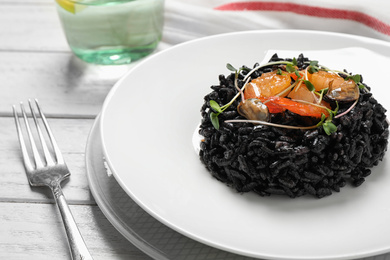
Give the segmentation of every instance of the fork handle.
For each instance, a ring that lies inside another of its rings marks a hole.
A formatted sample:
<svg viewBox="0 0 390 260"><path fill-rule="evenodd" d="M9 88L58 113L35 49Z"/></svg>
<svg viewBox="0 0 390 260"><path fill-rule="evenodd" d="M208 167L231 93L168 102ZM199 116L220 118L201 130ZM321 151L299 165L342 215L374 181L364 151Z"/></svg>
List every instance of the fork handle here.
<svg viewBox="0 0 390 260"><path fill-rule="evenodd" d="M59 182L52 187L52 191L62 218L65 229L68 239L71 255L73 260L93 260L93 259L88 250L79 230L74 219L66 200L62 192Z"/></svg>

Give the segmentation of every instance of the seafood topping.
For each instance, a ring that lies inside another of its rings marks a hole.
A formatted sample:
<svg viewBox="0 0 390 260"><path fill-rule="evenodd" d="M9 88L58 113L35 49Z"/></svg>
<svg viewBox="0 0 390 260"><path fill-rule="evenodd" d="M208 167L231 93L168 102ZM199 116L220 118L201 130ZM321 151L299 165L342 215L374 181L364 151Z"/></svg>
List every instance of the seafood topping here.
<svg viewBox="0 0 390 260"><path fill-rule="evenodd" d="M327 89L327 93L326 95L330 100L340 102L351 102L357 100L359 96L359 88L355 81L351 79L345 79L337 74L324 71L319 71L312 74L308 74L308 78L318 92L323 89Z"/></svg>
<svg viewBox="0 0 390 260"><path fill-rule="evenodd" d="M243 98L237 108L238 113L252 123L270 122L270 114L284 113L287 110L304 117L308 117L317 119L318 124L310 127L313 128L323 126L326 132L330 134L336 130L332 122L333 117L339 117L347 113L355 106L360 94L360 87L364 87L360 81L361 79L360 75L351 75L343 71L339 71L331 70L312 61L299 70L294 58L292 62L286 61L274 62L259 66L248 72L244 79L244 86L240 89L237 83L239 71L229 64L228 69L236 71L235 85L241 95L237 94L229 103L221 107L211 100L210 104L215 112L211 112L210 117L215 128L219 128L218 116L240 96ZM249 78L252 72L265 66L273 66L274 70L270 72L266 72L255 78ZM339 107L338 102L343 103L353 102L348 111L336 116ZM278 127L290 128L285 125L281 125L273 124ZM302 129L307 129L307 126L302 126Z"/></svg>
<svg viewBox="0 0 390 260"><path fill-rule="evenodd" d="M359 97L359 89L356 83L352 80L345 80L340 84L330 84L329 88L327 92L326 96L332 100L339 102L349 102L357 100Z"/></svg>
<svg viewBox="0 0 390 260"><path fill-rule="evenodd" d="M264 104L262 103L260 99L252 98L253 99L248 99L243 101L238 105L237 110L239 114L250 120L257 120L269 122L269 114L268 107Z"/></svg>
<svg viewBox="0 0 390 260"><path fill-rule="evenodd" d="M268 73L264 73L259 77L254 79L248 84L252 85L251 90L255 91L247 94L245 90L246 98L250 98L249 96L257 95L254 97L267 97L274 96L278 94L283 93L283 91L291 86L291 78L287 73L281 74L277 74L277 71L273 71ZM284 96L287 94L283 95Z"/></svg>
<svg viewBox="0 0 390 260"><path fill-rule="evenodd" d="M327 115L328 117L329 113L325 107L318 106L312 103L303 102L295 101L292 100L287 98L283 98L276 96L269 98L270 102L271 102L280 106L296 114L303 116L319 118L321 118L323 113L326 117Z"/></svg>
<svg viewBox="0 0 390 260"><path fill-rule="evenodd" d="M344 80L345 79L336 74L325 71L317 71L319 72L311 73L313 74L308 73L308 80L312 83L315 88L316 91L320 91L320 90L328 88L331 85L340 85Z"/></svg>

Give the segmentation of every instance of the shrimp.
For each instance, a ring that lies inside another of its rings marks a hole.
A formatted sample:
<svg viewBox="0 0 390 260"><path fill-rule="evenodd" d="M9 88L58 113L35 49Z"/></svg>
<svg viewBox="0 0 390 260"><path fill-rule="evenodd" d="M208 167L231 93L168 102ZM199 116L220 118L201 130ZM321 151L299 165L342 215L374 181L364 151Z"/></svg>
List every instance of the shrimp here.
<svg viewBox="0 0 390 260"><path fill-rule="evenodd" d="M331 107L329 103L322 100L320 102L320 97L314 93L315 92L309 90L304 83L302 83L294 88L288 95L288 97L294 100L301 101L305 101L307 102L324 106L330 109Z"/></svg>
<svg viewBox="0 0 390 260"><path fill-rule="evenodd" d="M308 79L314 86L316 91L321 91L322 89L329 88L330 85L340 85L344 80L345 79L336 74L327 72L328 71L319 71L312 74L308 73L307 75Z"/></svg>
<svg viewBox="0 0 390 260"><path fill-rule="evenodd" d="M255 79L248 83L245 89L244 95L245 99L274 96L282 92L291 86L291 78L289 74L285 73L280 75L275 71L271 71L273 72L264 73L259 77ZM283 97L289 93L284 93Z"/></svg>
<svg viewBox="0 0 390 260"><path fill-rule="evenodd" d="M329 115L329 113L327 109L323 107L314 104L298 102L290 99L276 96L273 96L268 98L269 102L265 103L268 107L268 103L270 103L274 106L283 107L281 108L286 109L296 114L298 114L302 116L306 116L318 118L321 118L323 113L327 118Z"/></svg>
<svg viewBox="0 0 390 260"><path fill-rule="evenodd" d="M260 117L268 118L268 113L274 114L284 112L286 109L296 114L309 117L321 118L323 113L325 116L329 116L329 112L328 112L327 108L330 108L329 104L323 101L325 104L321 103L320 105L312 104L310 102L302 101L298 101L292 100L288 98L276 96L269 97L256 99L268 108L268 112L263 109L257 112L261 114L256 116L259 118ZM251 118L244 116L248 119L254 119L253 111L247 111L246 114L252 114ZM240 114L244 115L243 110L248 109L244 107L240 107ZM254 100L253 98L248 100Z"/></svg>

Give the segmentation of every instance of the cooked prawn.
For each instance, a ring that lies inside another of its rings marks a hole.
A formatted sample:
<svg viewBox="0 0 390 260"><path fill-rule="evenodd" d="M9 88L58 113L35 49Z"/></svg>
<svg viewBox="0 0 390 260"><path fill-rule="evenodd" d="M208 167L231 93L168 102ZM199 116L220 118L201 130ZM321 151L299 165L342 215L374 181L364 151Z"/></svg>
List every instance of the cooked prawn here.
<svg viewBox="0 0 390 260"><path fill-rule="evenodd" d="M263 103L264 104L268 107L269 113L273 114L280 113L284 112L286 109L282 106L275 102L270 102L272 101L268 98L259 98Z"/></svg>
<svg viewBox="0 0 390 260"><path fill-rule="evenodd" d="M294 100L306 101L307 102L319 105L324 106L330 109L331 107L329 103L324 101L325 100L320 100L320 97L312 91L309 90L304 83L302 83L298 85L288 94L288 97Z"/></svg>
<svg viewBox="0 0 390 260"><path fill-rule="evenodd" d="M259 77L253 80L245 86L245 99L255 98L266 97L274 96L282 92L291 86L291 79L290 75L286 73L278 74L277 71L271 71L273 72L264 73ZM283 97L289 93L284 93Z"/></svg>
<svg viewBox="0 0 390 260"><path fill-rule="evenodd" d="M340 76L336 74L325 71L319 71L313 74L307 73L308 80L314 85L316 91L319 91L323 89L328 88L332 85L337 86L341 85L345 80Z"/></svg>
<svg viewBox="0 0 390 260"><path fill-rule="evenodd" d="M317 118L321 118L323 113L328 118L329 114L328 110L324 107L306 102L301 102L292 100L288 98L286 98L275 96L273 96L268 98L269 102L265 102L269 109L270 107L268 106L282 107L280 108L286 109L294 113L298 114L302 116L308 116Z"/></svg>

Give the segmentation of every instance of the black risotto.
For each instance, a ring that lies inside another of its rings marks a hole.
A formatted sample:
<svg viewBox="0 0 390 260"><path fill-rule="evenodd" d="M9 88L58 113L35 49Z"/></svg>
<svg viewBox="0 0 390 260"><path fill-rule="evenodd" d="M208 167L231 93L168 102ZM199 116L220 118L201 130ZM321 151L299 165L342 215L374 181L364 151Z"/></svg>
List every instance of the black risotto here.
<svg viewBox="0 0 390 260"><path fill-rule="evenodd" d="M229 76L219 75L219 85L211 86L212 92L204 97L204 103L201 109L202 120L200 126L199 132L203 139L200 145L200 159L215 178L242 193L247 192L254 192L261 196L268 196L272 194L285 195L294 198L308 194L320 198L331 195L334 191L339 192L341 188L350 183L355 186L360 186L371 173L371 168L379 163L383 159L387 146L389 132L385 114L386 110L373 96L370 92L360 89L360 96L357 104L350 112L338 118L333 118L333 122L338 131L328 135L321 126L311 130L290 129L247 123L226 123L225 120L236 119L244 119L237 111L238 99L225 111L219 115L220 126L218 131L211 123L210 114L213 110L210 106L210 100L214 100L221 106L229 102L238 92L234 85L235 74L231 72ZM286 110L286 112L271 115L271 121L281 124L300 125L299 116ZM275 70L275 66L267 66L251 74L251 79L258 78L261 74ZM301 55L297 59L297 65L299 69L304 69L309 59ZM245 82L241 81L251 68L245 68L238 77L238 86L242 87ZM351 104L347 105L340 104L339 111L341 113L349 108ZM278 61L283 60L275 54L270 61ZM361 80L362 84L369 90L371 89Z"/></svg>

